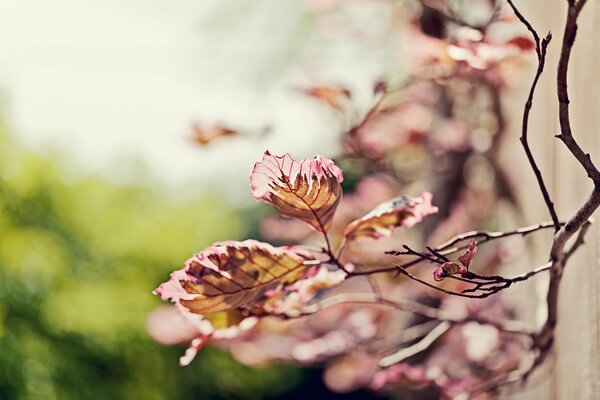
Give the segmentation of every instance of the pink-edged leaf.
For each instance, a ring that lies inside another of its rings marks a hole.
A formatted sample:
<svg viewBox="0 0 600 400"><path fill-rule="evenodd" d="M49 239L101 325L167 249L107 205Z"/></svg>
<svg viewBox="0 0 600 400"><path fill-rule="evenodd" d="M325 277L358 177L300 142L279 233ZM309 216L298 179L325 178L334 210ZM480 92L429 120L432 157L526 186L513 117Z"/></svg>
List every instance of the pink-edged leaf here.
<svg viewBox="0 0 600 400"><path fill-rule="evenodd" d="M288 285L302 278L309 267L304 262L313 258L309 254L289 247L274 247L268 244L252 240L247 240L242 242L230 241L217 243L187 260L183 269L172 272L170 280L157 287L154 293L161 296L163 300L169 300L184 307L189 312L209 316L213 314L255 304L266 299L266 294L282 285Z"/></svg>
<svg viewBox="0 0 600 400"><path fill-rule="evenodd" d="M342 197L342 190L340 184L343 180L343 173L330 159L320 156L296 162L288 153L282 156L271 155L267 150L264 154L262 161L255 164L251 177L251 184L254 197L268 204L272 205L283 215L304 221L317 231L324 232L330 227L334 213Z"/></svg>
<svg viewBox="0 0 600 400"><path fill-rule="evenodd" d="M286 290L274 293L267 302L265 302L264 308L268 313L278 315L299 316L306 305L317 296L320 291L338 286L347 278L347 273L339 269L331 270L326 266L322 265L308 273L306 277L286 287Z"/></svg>
<svg viewBox="0 0 600 400"><path fill-rule="evenodd" d="M371 238L378 239L390 235L394 229L401 227L411 227L427 216L437 212L438 208L432 205L432 195L427 192L418 197L410 197L404 196L396 198L381 204L364 216L356 220L349 224L345 231L344 236L347 241L359 238Z"/></svg>
<svg viewBox="0 0 600 400"><path fill-rule="evenodd" d="M469 245L467 249L458 257L458 261L467 268L469 267L471 261L476 254L478 250L478 249L477 245L475 241L472 241Z"/></svg>
<svg viewBox="0 0 600 400"><path fill-rule="evenodd" d="M197 317L195 324L199 329L196 336L191 342L184 355L180 359L180 366L188 366L193 360L201 348L212 339L233 339L244 332L253 328L257 322L257 318L253 317L243 318L238 310L230 310L211 314L206 318L200 315L192 314L183 310L179 310L187 317L191 319Z"/></svg>
<svg viewBox="0 0 600 400"><path fill-rule="evenodd" d="M180 357L179 362L181 366L188 366L193 360L197 354L200 349L210 340L210 336L200 336L200 337L193 339L190 345L186 350L184 355Z"/></svg>
<svg viewBox="0 0 600 400"><path fill-rule="evenodd" d="M469 244L467 249L459 256L457 261L449 261L444 263L440 265L434 270L433 274L434 280L441 281L446 278L450 276L457 275L461 275L466 276L469 272L468 268L471 261L477 252L478 249L475 240Z"/></svg>
<svg viewBox="0 0 600 400"><path fill-rule="evenodd" d="M461 274L462 275L467 273L468 269L463 265L459 262L445 262L437 267L433 272L433 276L435 281L441 281L450 276L455 275Z"/></svg>

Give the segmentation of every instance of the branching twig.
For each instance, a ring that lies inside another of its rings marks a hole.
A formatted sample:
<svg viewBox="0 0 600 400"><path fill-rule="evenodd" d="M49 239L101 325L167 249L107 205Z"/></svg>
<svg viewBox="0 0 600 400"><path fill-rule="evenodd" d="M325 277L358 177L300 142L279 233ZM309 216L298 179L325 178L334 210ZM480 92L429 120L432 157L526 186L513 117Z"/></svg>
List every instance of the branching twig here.
<svg viewBox="0 0 600 400"><path fill-rule="evenodd" d="M591 220L586 221L579 231L579 233L575 241L567 251L566 250L565 256L565 260L567 260L576 252L579 247L585 243L585 237L588 231L592 224Z"/></svg>
<svg viewBox="0 0 600 400"><path fill-rule="evenodd" d="M432 345L435 341L449 330L453 325L449 322L445 321L440 323L418 342L411 346L401 349L395 353L382 358L379 362L379 366L385 368L402 361L419 353L424 351Z"/></svg>
<svg viewBox="0 0 600 400"><path fill-rule="evenodd" d="M600 173L592 161L590 155L585 153L573 137L570 120L567 75L571 51L574 43L577 30L577 20L581 11L587 0L568 0L568 9L557 74L557 90L559 105L559 117L561 132L557 137L563 141L567 148L582 166L594 184L594 189L588 198L577 212L555 233L550 252L550 262L541 268L545 270L549 269L551 273L546 302L548 315L544 324L537 334L533 336L533 345L536 352L534 361L530 367L522 371L515 371L497 379L491 380L480 387L465 394L468 398L479 393L494 391L508 384L526 381L528 377L546 358L553 344L558 315L558 297L561 279L567 261L584 242L584 238L590 225L590 218L600 205ZM525 109L524 118L524 135L526 139L526 124L534 89L541 72L543 60L545 55L544 42L539 45L539 37L531 25L523 16L514 5L511 0L507 0L518 18L530 31L534 37L540 63ZM527 154L549 209L551 204L546 196L547 192L536 165L526 148ZM577 232L580 232L571 247L565 251L566 242Z"/></svg>
<svg viewBox="0 0 600 400"><path fill-rule="evenodd" d="M560 229L559 220L542 175L540 170L534 158L528 143L528 130L529 116L533 103L534 94L540 77L544 70L547 48L552 38L551 33L548 33L541 41L537 32L522 14L518 10L511 0L507 0L508 4L510 5L518 19L524 24L531 33L534 39L538 62L538 66L525 104L522 121L522 131L520 139L531 167L536 177L541 192L553 222L556 232Z"/></svg>
<svg viewBox="0 0 600 400"><path fill-rule="evenodd" d="M447 312L416 302L404 299L400 299L390 300L378 294L370 292L366 293L344 293L330 296L315 303L305 306L298 315L290 316L279 315L280 317L289 318L297 318L311 315L328 308L343 304L360 304L381 305L423 316L432 320L443 322L450 322L454 324L461 324L469 322L475 322L486 325L490 325L504 332L529 336L535 332L532 328L519 321L505 320L499 321L487 318L476 316L456 317Z"/></svg>
<svg viewBox="0 0 600 400"><path fill-rule="evenodd" d="M398 271L402 274L415 281L435 290L445 293L445 294L469 298L485 298L497 293L509 287L514 283L524 281L540 273L551 269L551 264L550 262L528 272L511 278L495 277L484 277L487 278L498 278L498 280L486 282L470 282L476 284L475 288L465 290L461 292L457 292L437 286L417 277L409 272L404 268L398 267ZM483 291L483 293L473 294L469 294L476 291Z"/></svg>
<svg viewBox="0 0 600 400"><path fill-rule="evenodd" d="M557 90L559 106L559 120L561 131L556 137L560 139L579 162L585 170L588 176L592 179L597 187L600 183L600 172L592 161L589 153L585 153L579 145L573 136L570 120L569 107L570 102L568 94L568 82L567 78L571 52L575 39L577 31L577 21L580 13L587 0L581 0L569 3L558 68L557 81Z"/></svg>
<svg viewBox="0 0 600 400"><path fill-rule="evenodd" d="M457 244L469 240L477 240L478 244L513 236L519 235L524 237L531 233L554 227L553 222L544 222L539 224L524 227L509 231L499 231L495 232L487 231L474 231L468 232L458 235L435 247L434 250L440 253L444 256L464 249L469 245L452 247ZM392 251L387 251L386 254L399 255L405 254L404 252Z"/></svg>

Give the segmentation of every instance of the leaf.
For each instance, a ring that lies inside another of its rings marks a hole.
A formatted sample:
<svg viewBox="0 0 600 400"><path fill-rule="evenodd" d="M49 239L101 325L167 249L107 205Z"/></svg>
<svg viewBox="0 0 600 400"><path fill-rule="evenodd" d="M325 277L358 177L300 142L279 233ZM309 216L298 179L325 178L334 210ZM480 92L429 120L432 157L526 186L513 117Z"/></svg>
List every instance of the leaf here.
<svg viewBox="0 0 600 400"><path fill-rule="evenodd" d="M311 97L321 101L333 108L342 111L343 109L343 103L351 99L351 92L347 88L340 86L317 86L302 90L303 93Z"/></svg>
<svg viewBox="0 0 600 400"><path fill-rule="evenodd" d="M243 332L253 328L257 322L256 317L243 318L238 310L231 310L212 314L205 320L203 316L192 314L180 309L187 318L197 317L201 322L209 324L197 332L197 336L191 342L185 353L180 359L180 366L188 366L193 360L199 351L212 339L233 339Z"/></svg>
<svg viewBox="0 0 600 400"><path fill-rule="evenodd" d="M396 228L403 227L411 227L427 216L437 212L439 209L431 204L432 196L430 193L426 192L418 197L413 197L401 196L388 201L381 204L364 216L350 223L346 229L344 235L345 240L348 241L360 238L370 238L377 239L391 235L392 231Z"/></svg>
<svg viewBox="0 0 600 400"><path fill-rule="evenodd" d="M161 296L163 300L170 300L195 314L207 315L251 305L267 299L267 292L277 289L281 285L290 284L302 278L309 267L305 263L312 256L288 247L274 247L268 244L252 240L247 240L242 242L230 241L217 243L187 260L183 269L173 272L169 281L160 285L154 293Z"/></svg>
<svg viewBox="0 0 600 400"><path fill-rule="evenodd" d="M347 276L346 272L338 269L334 270L329 270L327 266L321 266L315 269L304 278L287 287L285 291L281 291L272 296L265 304L265 310L269 313L275 315L286 315L291 317L300 315L305 305L315 298L320 291L332 288L338 286L345 280Z"/></svg>
<svg viewBox="0 0 600 400"><path fill-rule="evenodd" d="M255 164L251 177L251 184L254 197L268 204L272 205L283 215L304 221L317 231L324 232L329 229L335 210L342 197L342 190L340 184L343 180L343 173L330 159L320 156L300 161L293 160L289 154L282 156L275 156L266 151L261 162Z"/></svg>
<svg viewBox="0 0 600 400"><path fill-rule="evenodd" d="M210 340L210 336L203 336L193 339L190 345L186 350L184 356L180 357L179 362L181 366L188 366L193 360L197 354L200 349Z"/></svg>
<svg viewBox="0 0 600 400"><path fill-rule="evenodd" d="M192 124L192 131L190 137L194 142L202 146L206 146L214 140L220 137L226 137L235 136L239 134L239 132L219 124L212 126L208 127L204 127L196 123Z"/></svg>
<svg viewBox="0 0 600 400"><path fill-rule="evenodd" d="M458 261L463 264L466 268L468 268L473 257L474 257L478 250L478 248L475 241L472 241L469 245L468 247L463 254L458 257Z"/></svg>
<svg viewBox="0 0 600 400"><path fill-rule="evenodd" d="M534 48L535 44L530 38L522 36L517 36L507 41L507 44L512 45L517 47L521 50L530 50Z"/></svg>
<svg viewBox="0 0 600 400"><path fill-rule="evenodd" d="M441 281L450 276L459 274L465 276L469 273L468 268L472 259L476 254L478 249L475 241L473 241L465 251L458 257L458 261L449 261L444 263L439 266L434 270L433 275L435 281Z"/></svg>
<svg viewBox="0 0 600 400"><path fill-rule="evenodd" d="M445 262L437 267L434 271L433 276L435 281L441 281L450 276L455 275L461 274L462 275L468 272L467 268L460 262Z"/></svg>

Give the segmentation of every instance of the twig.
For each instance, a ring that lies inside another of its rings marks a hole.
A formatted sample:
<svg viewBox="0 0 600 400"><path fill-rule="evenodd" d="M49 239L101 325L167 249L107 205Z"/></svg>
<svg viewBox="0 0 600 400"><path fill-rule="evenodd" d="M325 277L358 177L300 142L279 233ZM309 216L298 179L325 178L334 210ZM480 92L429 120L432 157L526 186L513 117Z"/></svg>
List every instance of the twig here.
<svg viewBox="0 0 600 400"><path fill-rule="evenodd" d="M559 106L559 120L561 131L556 137L560 139L579 162L585 170L588 176L592 179L596 186L600 184L600 172L591 160L590 154L583 151L573 136L570 120L569 109L568 82L567 78L571 52L575 39L577 31L577 20L580 13L587 0L580 0L569 4L558 67L557 82L557 90Z"/></svg>
<svg viewBox="0 0 600 400"><path fill-rule="evenodd" d="M540 273L551 269L552 263L550 262L538 267L533 270L511 278L506 278L498 276L494 276L490 277L473 274L475 278L488 280L485 282L479 282L469 281L477 285L474 288L468 289L461 292L456 292L439 287L421 279L410 273L404 268L399 267L398 271L409 278L418 282L426 286L446 294L462 297L471 298L485 298L506 289L515 283L524 281ZM483 293L475 294L469 294L477 291L483 291Z"/></svg>
<svg viewBox="0 0 600 400"><path fill-rule="evenodd" d="M410 343L424 336L440 323L436 320L427 320L426 322L415 325L412 325L404 329L398 331L389 336L384 338L373 345L372 348L379 353L386 353L398 348L401 345Z"/></svg>
<svg viewBox="0 0 600 400"><path fill-rule="evenodd" d="M490 231L472 231L458 235L435 247L434 250L444 255L447 255L467 248L469 246L452 247L456 244L467 240L477 239L479 245L486 242L517 235L520 235L524 237L531 233L554 227L553 222L544 222L539 224L524 227L509 231L498 231L494 232ZM387 251L386 254L399 255L406 253L395 251Z"/></svg>
<svg viewBox="0 0 600 400"><path fill-rule="evenodd" d="M532 328L519 321L506 320L498 321L492 319L476 316L456 317L438 309L416 302L404 299L399 299L391 300L371 292L366 293L344 293L331 296L309 305L305 306L299 314L291 316L279 315L278 316L289 319L297 318L311 315L328 308L343 304L360 304L381 305L423 316L432 320L443 322L450 322L456 324L461 324L469 322L475 322L485 325L490 325L504 332L516 334L521 334L529 336L535 332Z"/></svg>
<svg viewBox="0 0 600 400"><path fill-rule="evenodd" d="M418 342L411 346L401 349L395 353L382 358L379 362L379 366L385 368L404 360L428 349L435 341L448 331L453 325L449 322L446 321L441 323L433 329L424 337Z"/></svg>
<svg viewBox="0 0 600 400"><path fill-rule="evenodd" d="M552 38L551 32L549 33L540 42L540 37L536 31L523 15L518 10L511 0L507 0L508 4L510 5L518 19L522 22L531 33L534 39L538 61L538 65L535 76L531 85L524 109L522 120L522 131L520 139L531 167L536 177L537 182L553 222L555 231L560 229L559 220L542 175L529 146L528 139L528 130L529 116L532 108L535 91L540 77L544 70L547 48Z"/></svg>
<svg viewBox="0 0 600 400"><path fill-rule="evenodd" d="M568 260L577 250L581 245L585 244L585 237L589 229L593 223L591 219L584 223L584 224L579 231L579 233L575 241L571 246L565 253L565 260Z"/></svg>
<svg viewBox="0 0 600 400"><path fill-rule="evenodd" d="M389 306L401 310L407 311L433 319L447 320L441 316L439 310L419 303L407 300L388 300L373 292L368 293L347 293L334 295L304 307L302 311L298 316L305 316L313 314L327 308L341 304L351 303L364 304L379 304Z"/></svg>
<svg viewBox="0 0 600 400"><path fill-rule="evenodd" d="M520 235L524 237L534 232L554 227L553 222L544 222L542 223L520 228L510 231L500 232L478 231L473 231L458 235L433 249L439 254L445 256L449 255L458 251L466 249L469 245L458 246L452 247L456 244L469 239L477 239L479 244L512 236ZM398 271L400 269L406 269L421 263L427 259L419 257L401 264L361 271L351 271L348 273L349 277L354 276L359 276L390 272ZM407 251L390 250L384 253L398 256L411 254Z"/></svg>

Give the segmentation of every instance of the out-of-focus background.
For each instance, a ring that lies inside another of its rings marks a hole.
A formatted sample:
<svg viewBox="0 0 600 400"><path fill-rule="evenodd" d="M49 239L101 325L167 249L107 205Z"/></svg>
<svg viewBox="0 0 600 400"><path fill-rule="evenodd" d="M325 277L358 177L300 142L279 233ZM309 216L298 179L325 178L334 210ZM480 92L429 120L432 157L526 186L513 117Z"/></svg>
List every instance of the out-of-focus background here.
<svg viewBox="0 0 600 400"><path fill-rule="evenodd" d="M337 146L336 137L328 132L327 115L294 89L315 80L365 83L361 90L367 91L387 52L343 41L314 39L312 10L304 1L254 0L151 1L59 0L55 2L6 0L0 3L0 399L71 399L274 398L302 385L306 396L324 390L319 371L278 366L255 370L240 366L227 354L209 347L186 369L177 365L184 347L167 347L150 340L145 327L147 315L161 301L150 292L193 253L217 240L249 238L257 228L257 220L247 209L256 205L249 192L248 176L252 165L266 147L305 156ZM233 121L250 134L246 138L215 144L208 151L195 145L188 137L193 122ZM361 29L376 29L384 16L374 8L372 14L350 16Z"/></svg>
<svg viewBox="0 0 600 400"><path fill-rule="evenodd" d="M266 143L274 152L295 149L299 155L336 146L336 138L322 121L326 118L316 105L296 91L298 87L331 82L359 85L367 92L371 91L371 82L395 56L382 40L375 49L364 41L348 41L346 32L336 29L361 30L357 34L379 35L391 21L387 8L357 5L339 13L340 27L328 25L326 36L315 22L314 8L319 2L264 0L177 1L153 0L141 4L135 1L83 1L61 0L51 3L32 0L18 1L7 0L1 6L0 70L6 119L19 141L43 153L56 149L71 167L101 173L113 180L132 182L155 179L162 185L189 184L193 186L210 181L219 183L225 174L231 184L222 186L221 190L240 194L247 186L248 168L264 150ZM235 128L261 132L271 129L274 135L215 145L210 151L200 152L185 137L193 121L224 122L235 121ZM356 15L347 15L354 7Z"/></svg>

